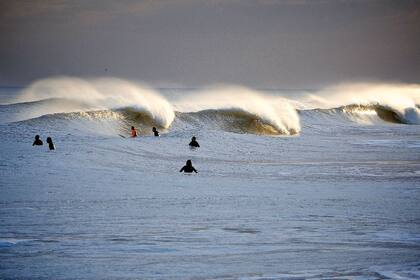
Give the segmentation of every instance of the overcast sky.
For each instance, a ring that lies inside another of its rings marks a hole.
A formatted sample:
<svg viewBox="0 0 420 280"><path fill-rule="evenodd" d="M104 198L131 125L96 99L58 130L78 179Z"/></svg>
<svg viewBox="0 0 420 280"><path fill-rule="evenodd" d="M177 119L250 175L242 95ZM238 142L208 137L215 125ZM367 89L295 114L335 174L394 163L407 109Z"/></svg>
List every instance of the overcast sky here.
<svg viewBox="0 0 420 280"><path fill-rule="evenodd" d="M155 86L200 86L218 83L233 83L262 88L313 88L341 82L366 80L420 82L420 1L398 0L389 1L383 0L252 0L155 0L151 1L113 0L46 0L42 1L0 0L0 85L25 85L36 79L57 75L68 75L82 77L110 76L143 81Z"/></svg>

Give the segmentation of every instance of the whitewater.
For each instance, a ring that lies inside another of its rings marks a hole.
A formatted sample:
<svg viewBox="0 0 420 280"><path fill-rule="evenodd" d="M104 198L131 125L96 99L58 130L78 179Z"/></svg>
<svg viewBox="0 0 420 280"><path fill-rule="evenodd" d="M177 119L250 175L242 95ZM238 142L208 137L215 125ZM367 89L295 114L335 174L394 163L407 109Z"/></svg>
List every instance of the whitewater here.
<svg viewBox="0 0 420 280"><path fill-rule="evenodd" d="M36 81L25 88L0 88L0 129L2 137L0 172L0 279L294 279L420 279L420 268L420 84L354 83L342 84L314 90L259 90L236 85L219 85L194 89L158 89L137 82L114 78L83 79L72 77L55 77ZM189 158L199 174L180 174L179 170ZM193 150L187 146L192 136L196 136L201 147ZM57 149L49 152L44 139L51 136ZM33 147L31 143L38 133L45 146ZM138 128L140 137L129 138L130 126ZM154 138L151 129L156 126L162 136Z"/></svg>

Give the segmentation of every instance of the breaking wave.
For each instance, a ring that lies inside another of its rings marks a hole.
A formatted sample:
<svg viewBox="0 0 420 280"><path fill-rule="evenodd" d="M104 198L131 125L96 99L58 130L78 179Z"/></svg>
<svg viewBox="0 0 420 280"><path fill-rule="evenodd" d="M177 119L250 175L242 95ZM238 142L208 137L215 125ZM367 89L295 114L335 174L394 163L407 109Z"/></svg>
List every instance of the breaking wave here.
<svg viewBox="0 0 420 280"><path fill-rule="evenodd" d="M224 109L216 110L211 109L202 111L187 113L178 113L177 115L179 119L186 123L205 124L207 128L219 129L224 131L236 133L249 133L259 135L293 135L298 133L298 131L291 128L287 130L280 129L271 123L250 112L234 109Z"/></svg>
<svg viewBox="0 0 420 280"><path fill-rule="evenodd" d="M300 101L301 109L336 109L343 113L357 115L375 114L380 120L388 122L406 124L420 124L420 112L419 108L420 100L420 85L388 84L376 84L360 83L358 84L345 84L324 89L304 96Z"/></svg>
<svg viewBox="0 0 420 280"><path fill-rule="evenodd" d="M344 120L365 124L383 122L406 124L420 124L420 85L354 84L342 85L308 93L295 94L287 98L281 92L269 93L238 86L222 86L183 93L181 97L175 98L170 102L157 91L134 82L112 78L106 78L86 80L77 78L61 77L37 81L22 91L15 104L1 105L2 111L20 116L13 121L37 122L38 124L71 121L72 125L78 122L101 124L101 131L109 128L126 133L131 125L138 127L141 134L148 134L152 125L164 132L185 127L206 128L237 133L247 133L259 135L293 135L301 132L300 119L309 129L311 123L335 125L337 121Z"/></svg>
<svg viewBox="0 0 420 280"><path fill-rule="evenodd" d="M103 120L111 116L119 121L125 128L134 125L147 130L152 126L156 126L162 129L168 129L171 125L175 118L175 107L181 120L198 120L212 127L236 133L250 133L262 135L290 135L299 133L300 129L299 118L296 110L283 98L276 98L242 87L221 87L206 91L198 91L175 102L173 106L163 97L155 91L135 83L113 78L86 80L75 78L62 77L37 81L24 90L18 100L23 106L31 103L30 110L24 110L20 120L32 119L50 114L49 118Z"/></svg>
<svg viewBox="0 0 420 280"><path fill-rule="evenodd" d="M403 111L394 109L390 107L377 104L375 105L360 105L356 104L354 105L348 105L340 108L344 113L359 114L363 115L370 114L374 113L378 118L386 122L405 124L419 124L419 113L417 108L405 108Z"/></svg>
<svg viewBox="0 0 420 280"><path fill-rule="evenodd" d="M124 80L113 78L106 78L89 80L85 80L77 78L62 77L58 78L45 79L35 82L22 92L18 99L21 102L51 100L49 106L35 107L31 112L25 112L28 118L40 116L47 114L60 113L67 113L77 111L110 110L115 110L123 108L132 108L134 111L139 112L151 119L157 124L162 127L168 128L172 122L175 116L174 112L170 103L158 93L154 90L138 84ZM58 101L58 104L52 104L51 101Z"/></svg>
<svg viewBox="0 0 420 280"><path fill-rule="evenodd" d="M162 126L146 112L139 111L134 108L123 108L114 110L101 110L78 112L48 114L43 116L22 121L21 122L26 123L43 125L61 122L80 122L87 121L91 123L92 127L86 127L93 131L99 131L104 132L104 125L108 128L113 127L114 132L123 133L127 133L132 125L136 127L140 135L150 135L153 125L163 132L168 131L168 128ZM299 132L292 130L284 131L280 131L271 124L264 121L258 116L245 111L235 110L204 110L197 112L176 112L176 118L179 123L195 127L205 127L208 129L213 129L236 133L247 133L259 135L292 135ZM102 127L98 130L98 125Z"/></svg>
<svg viewBox="0 0 420 280"><path fill-rule="evenodd" d="M300 121L296 110L287 99L276 96L272 96L246 88L237 86L223 86L195 92L182 98L173 105L179 112L188 112L195 118L216 125L225 130L233 132L262 134L275 135L292 135L300 132Z"/></svg>

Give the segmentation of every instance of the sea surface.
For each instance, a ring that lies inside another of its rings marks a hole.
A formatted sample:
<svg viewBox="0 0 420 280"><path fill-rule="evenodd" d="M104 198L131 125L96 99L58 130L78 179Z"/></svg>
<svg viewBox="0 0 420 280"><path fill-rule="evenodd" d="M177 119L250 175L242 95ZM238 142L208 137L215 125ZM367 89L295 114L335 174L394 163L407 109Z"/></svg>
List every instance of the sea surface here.
<svg viewBox="0 0 420 280"><path fill-rule="evenodd" d="M419 88L412 85L360 85L321 90L290 91L280 90L257 90L234 86L199 89L152 89L127 81L112 79L89 81L72 78L42 80L26 88L1 88L0 122L1 144L0 155L0 279L376 279L420 279L420 161ZM182 174L178 172L189 158L198 174ZM194 135L202 147L191 150L187 144ZM36 133L44 142L44 146L31 146ZM129 138L131 124L138 129L139 137ZM46 137L52 137L56 150L49 152ZM161 137L152 137L151 126L157 126Z"/></svg>

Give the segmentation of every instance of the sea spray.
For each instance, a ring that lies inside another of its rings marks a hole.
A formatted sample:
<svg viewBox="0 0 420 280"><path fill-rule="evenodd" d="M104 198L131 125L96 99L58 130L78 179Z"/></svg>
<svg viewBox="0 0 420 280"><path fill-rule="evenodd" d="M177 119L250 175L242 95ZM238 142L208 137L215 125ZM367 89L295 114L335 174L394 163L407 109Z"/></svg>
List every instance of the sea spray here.
<svg viewBox="0 0 420 280"><path fill-rule="evenodd" d="M365 109L360 111L363 112L368 108L377 112L381 118L384 114L389 115L395 114L394 119L398 122L409 124L420 124L420 111L417 106L420 102L420 85L360 83L349 83L325 88L312 94L305 95L300 101L305 104L307 109L325 109L353 107L361 107Z"/></svg>
<svg viewBox="0 0 420 280"><path fill-rule="evenodd" d="M230 111L231 115L253 116L260 127L271 128L276 132L268 134L294 134L299 133L300 129L299 117L296 110L285 98L270 96L266 94L240 86L220 86L195 92L181 98L174 103L176 110L183 112L196 112L214 110L222 112L227 116Z"/></svg>
<svg viewBox="0 0 420 280"><path fill-rule="evenodd" d="M54 113L67 113L112 110L118 112L128 121L134 122L138 125L159 126L166 129L170 127L175 117L174 111L171 104L156 91L152 89L133 82L115 78L100 78L87 80L78 78L66 77L58 77L36 81L23 91L17 100L21 102L38 102L30 112L25 112L26 119ZM235 132L278 135L290 135L299 133L300 129L299 118L295 109L285 98L270 96L254 90L239 86L227 86L223 87L216 87L203 91L196 91L180 99L173 104L180 112L188 112L207 111L200 114L209 116L208 110L216 111L211 120L216 120L220 128ZM76 115L72 114L72 119L76 116L83 118L87 115L82 114ZM90 114L89 116L102 116L102 114ZM48 105L39 106L41 102Z"/></svg>
<svg viewBox="0 0 420 280"><path fill-rule="evenodd" d="M55 118L71 119L74 124L79 120L94 121L104 127L107 122L113 122L118 131L125 131L131 125L138 126L146 135L153 125L165 131L177 130L181 127L205 127L239 133L249 133L263 135L292 135L301 132L301 123L306 124L313 121L328 123L337 120L351 121L363 124L376 124L386 122L409 124L420 124L420 85L362 83L342 84L309 93L296 91L293 95L279 91L263 92L240 86L220 86L199 90L188 90L176 98L171 95L171 104L158 91L135 82L114 78L83 79L68 77L57 77L36 81L22 91L17 101L25 103L10 104L10 112L18 112L19 117L6 119L17 121L26 120L37 117L59 113L65 115L55 115L48 118L50 124ZM170 127L176 117L183 124L179 127Z"/></svg>
<svg viewBox="0 0 420 280"><path fill-rule="evenodd" d="M46 100L59 100L60 105L43 107L42 110L29 112L32 117L55 113L115 109L130 108L148 116L156 122L161 127L168 128L172 122L175 116L171 104L158 93L152 89L134 82L113 78L105 78L86 80L78 78L64 77L57 77L36 81L23 91L17 101L24 102Z"/></svg>

